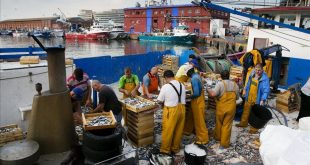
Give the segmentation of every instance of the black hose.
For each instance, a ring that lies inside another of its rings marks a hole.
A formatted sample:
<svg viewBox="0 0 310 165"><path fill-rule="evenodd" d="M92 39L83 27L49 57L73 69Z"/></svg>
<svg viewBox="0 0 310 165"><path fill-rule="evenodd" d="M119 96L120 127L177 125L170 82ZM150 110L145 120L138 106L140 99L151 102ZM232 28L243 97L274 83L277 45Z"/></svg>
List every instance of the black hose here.
<svg viewBox="0 0 310 165"><path fill-rule="evenodd" d="M283 125L279 118L274 112L275 111L276 111L281 114L284 120L285 127L286 125L288 128L288 124L286 116L284 115L282 111L281 111L276 108L271 107L267 105L264 106L272 111L271 112L276 116L276 117L281 125Z"/></svg>

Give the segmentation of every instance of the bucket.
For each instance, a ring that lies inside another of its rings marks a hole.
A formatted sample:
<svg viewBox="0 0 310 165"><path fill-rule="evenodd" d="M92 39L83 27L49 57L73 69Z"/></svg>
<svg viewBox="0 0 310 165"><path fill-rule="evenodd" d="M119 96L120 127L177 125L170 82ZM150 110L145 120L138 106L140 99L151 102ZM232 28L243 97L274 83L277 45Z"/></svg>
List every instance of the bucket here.
<svg viewBox="0 0 310 165"><path fill-rule="evenodd" d="M257 104L253 105L250 113L249 120L249 124L253 127L257 129L263 128L267 122L271 119L272 119L272 115L271 113L266 107L265 107Z"/></svg>
<svg viewBox="0 0 310 165"><path fill-rule="evenodd" d="M199 148L195 144L191 144L186 146L184 151L185 155L185 163L188 165L204 165L204 164L206 157L206 153L204 150L202 153L196 152L199 150L203 150ZM197 156L198 155L200 156Z"/></svg>
<svg viewBox="0 0 310 165"><path fill-rule="evenodd" d="M185 152L185 163L188 165L204 165L205 160L206 156L198 156L192 153L189 153Z"/></svg>

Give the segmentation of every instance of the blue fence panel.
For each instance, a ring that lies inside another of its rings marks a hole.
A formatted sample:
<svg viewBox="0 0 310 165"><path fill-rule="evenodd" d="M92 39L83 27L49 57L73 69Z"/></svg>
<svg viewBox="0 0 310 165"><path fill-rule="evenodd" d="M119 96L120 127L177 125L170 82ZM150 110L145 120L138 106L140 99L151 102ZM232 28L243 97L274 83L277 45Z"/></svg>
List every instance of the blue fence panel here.
<svg viewBox="0 0 310 165"><path fill-rule="evenodd" d="M178 15L178 8L172 8L172 17L177 17ZM172 28L176 27L178 24L177 19L172 19Z"/></svg>
<svg viewBox="0 0 310 165"><path fill-rule="evenodd" d="M146 12L147 26L147 30L146 28L147 31L146 32L150 33L152 29L152 9L147 9Z"/></svg>
<svg viewBox="0 0 310 165"><path fill-rule="evenodd" d="M74 63L76 64L76 67L81 68L89 75L91 79L97 79L102 82L104 83L109 82L111 82L111 77L114 77L112 76L106 76L109 74L113 74L112 69L112 61L111 56L102 56L98 57L94 57L86 58L74 59Z"/></svg>
<svg viewBox="0 0 310 165"><path fill-rule="evenodd" d="M170 54L172 52L169 50L161 52L150 52L146 54L131 55L123 56L118 56L114 57L108 56L93 57L89 58L74 59L74 62L78 68L82 68L92 79L97 79L102 82L106 84L117 82L122 75L124 75L124 71L125 67L129 67L132 69L132 73L137 75L141 81L143 77L147 72L152 67L161 63L162 61L162 56L166 54Z"/></svg>
<svg viewBox="0 0 310 165"><path fill-rule="evenodd" d="M190 54L194 54L194 51L192 50L183 50L180 56L179 61L179 66L183 65L184 63L188 62L188 59Z"/></svg>
<svg viewBox="0 0 310 165"><path fill-rule="evenodd" d="M289 62L288 75L287 84L286 88L287 87L296 83L300 83L303 85L305 84L310 76L309 65L310 67L310 60L303 59L291 58L290 58Z"/></svg>
<svg viewBox="0 0 310 165"><path fill-rule="evenodd" d="M47 54L46 55L45 51L38 47L34 47L30 46L27 48L0 48L0 54L1 52L0 59L18 59L22 56L29 56L34 55L39 56L42 60L42 58L46 58Z"/></svg>

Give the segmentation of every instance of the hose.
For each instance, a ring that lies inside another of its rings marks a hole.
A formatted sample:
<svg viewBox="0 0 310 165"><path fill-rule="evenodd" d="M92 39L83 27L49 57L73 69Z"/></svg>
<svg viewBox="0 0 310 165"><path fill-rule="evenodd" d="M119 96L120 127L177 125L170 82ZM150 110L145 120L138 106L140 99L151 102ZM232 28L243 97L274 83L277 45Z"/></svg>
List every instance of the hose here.
<svg viewBox="0 0 310 165"><path fill-rule="evenodd" d="M287 128L288 126L288 124L286 116L284 115L282 111L281 111L276 108L274 108L268 105L265 105L265 107L269 109L270 111L271 109L271 111L276 117L280 124L282 125L284 124L280 121L279 117L275 114L275 110L276 111L281 114L284 120L284 123Z"/></svg>

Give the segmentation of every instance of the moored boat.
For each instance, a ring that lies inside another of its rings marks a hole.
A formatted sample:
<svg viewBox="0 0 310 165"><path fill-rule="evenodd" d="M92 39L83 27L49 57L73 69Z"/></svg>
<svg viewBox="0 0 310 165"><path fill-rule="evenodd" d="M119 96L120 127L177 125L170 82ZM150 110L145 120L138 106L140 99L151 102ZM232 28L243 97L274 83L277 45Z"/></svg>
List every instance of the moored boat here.
<svg viewBox="0 0 310 165"><path fill-rule="evenodd" d="M196 37L196 34L188 32L188 26L181 25L174 28L172 32L168 31L163 33L164 32L160 32L148 34L142 34L139 36L139 40L159 41L164 42L169 42L188 43L193 43Z"/></svg>
<svg viewBox="0 0 310 165"><path fill-rule="evenodd" d="M19 30L16 31L12 33L13 37L24 37L28 36L28 32L26 31L17 31Z"/></svg>
<svg viewBox="0 0 310 165"><path fill-rule="evenodd" d="M103 26L95 25L91 27L90 30L85 30L81 32L70 32L65 34L65 38L68 39L81 39L98 40L104 40L109 38L110 33L107 29L106 31Z"/></svg>
<svg viewBox="0 0 310 165"><path fill-rule="evenodd" d="M128 38L128 33L124 32L124 29L122 25L120 24L114 24L113 29L112 27L109 39L124 39Z"/></svg>

